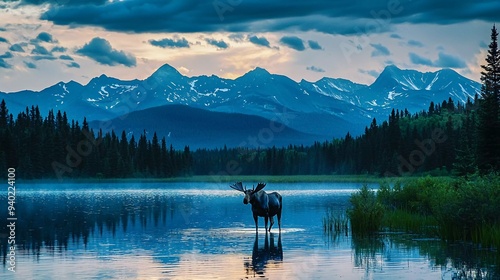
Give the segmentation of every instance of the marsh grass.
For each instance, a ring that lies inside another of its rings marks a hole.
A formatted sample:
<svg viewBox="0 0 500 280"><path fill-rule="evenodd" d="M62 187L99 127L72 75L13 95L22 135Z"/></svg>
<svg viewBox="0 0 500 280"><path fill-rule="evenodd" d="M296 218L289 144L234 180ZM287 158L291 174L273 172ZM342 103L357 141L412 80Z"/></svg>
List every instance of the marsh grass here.
<svg viewBox="0 0 500 280"><path fill-rule="evenodd" d="M347 234L348 232L348 228L349 220L345 211L337 212L331 211L333 210L328 210L324 218L323 219L323 226L324 232L330 235L331 234Z"/></svg>
<svg viewBox="0 0 500 280"><path fill-rule="evenodd" d="M384 207L378 200L375 191L371 190L365 183L359 191L351 195L350 199L351 207L347 212L351 225L352 235L366 235L374 233L380 230L384 213Z"/></svg>
<svg viewBox="0 0 500 280"><path fill-rule="evenodd" d="M382 221L382 227L390 231L404 231L410 233L415 233L436 236L438 235L438 224L436 220L433 216L424 215L412 213L406 211L398 210L394 210L392 211L386 211Z"/></svg>

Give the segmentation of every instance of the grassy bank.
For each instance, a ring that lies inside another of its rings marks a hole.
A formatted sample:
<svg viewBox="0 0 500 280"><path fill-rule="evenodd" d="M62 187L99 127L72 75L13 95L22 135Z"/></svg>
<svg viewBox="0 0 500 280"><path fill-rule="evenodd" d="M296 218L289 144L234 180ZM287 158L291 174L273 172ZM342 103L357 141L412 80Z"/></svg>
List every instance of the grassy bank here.
<svg viewBox="0 0 500 280"><path fill-rule="evenodd" d="M392 230L402 230L408 232L435 235L447 241L470 241L488 248L500 248L500 177L494 174L488 176L469 179L449 179L427 177L417 179L407 180L404 185L397 183L392 187L387 184L382 184L377 192L370 190L365 186L351 197L352 208L349 213L353 234L364 234L385 229Z"/></svg>

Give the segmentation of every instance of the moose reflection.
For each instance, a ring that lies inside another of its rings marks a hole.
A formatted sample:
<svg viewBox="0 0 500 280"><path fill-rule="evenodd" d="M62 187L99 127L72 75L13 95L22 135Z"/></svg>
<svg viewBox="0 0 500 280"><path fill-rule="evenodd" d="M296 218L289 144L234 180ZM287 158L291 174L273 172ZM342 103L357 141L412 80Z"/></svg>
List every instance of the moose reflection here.
<svg viewBox="0 0 500 280"><path fill-rule="evenodd" d="M251 203L252 207L253 216L255 223L256 231L258 231L258 217L264 217L265 223L265 229L267 233L268 219L270 219L270 225L268 230L270 232L275 220L272 218L276 215L277 216L279 229L281 232L281 223L282 201L282 197L279 193L275 192L269 193L269 194L262 190L267 184L259 183L256 188L248 189L242 185L242 181L230 186L230 187L236 190L243 192L245 195L243 202L245 204Z"/></svg>
<svg viewBox="0 0 500 280"><path fill-rule="evenodd" d="M274 234L272 233L269 234L269 240L267 231L265 235L264 247L259 247L259 237L257 232L256 234L252 254L251 262L248 260L245 261L244 266L248 275L253 272L253 274L262 275L264 274L265 270L269 263L281 263L283 260L283 253L281 239L281 234L278 235L277 247L275 246L274 239Z"/></svg>

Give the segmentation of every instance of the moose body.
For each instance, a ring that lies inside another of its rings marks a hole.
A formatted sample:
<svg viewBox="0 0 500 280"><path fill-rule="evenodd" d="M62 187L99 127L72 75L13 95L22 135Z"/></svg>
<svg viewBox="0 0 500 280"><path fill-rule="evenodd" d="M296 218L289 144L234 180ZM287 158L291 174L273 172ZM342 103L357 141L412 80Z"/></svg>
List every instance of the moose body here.
<svg viewBox="0 0 500 280"><path fill-rule="evenodd" d="M244 188L241 182L239 182L229 187L242 192L245 193L245 197L243 201L244 204L251 204L254 221L255 221L256 231L258 231L258 217L264 217L265 223L265 229L270 231L274 223L273 217L276 215L277 216L279 229L281 232L281 222L282 202L282 198L280 194L276 192L268 193L262 190L267 184L259 183L255 189L248 189ZM267 228L269 218L270 220L270 224L269 229Z"/></svg>

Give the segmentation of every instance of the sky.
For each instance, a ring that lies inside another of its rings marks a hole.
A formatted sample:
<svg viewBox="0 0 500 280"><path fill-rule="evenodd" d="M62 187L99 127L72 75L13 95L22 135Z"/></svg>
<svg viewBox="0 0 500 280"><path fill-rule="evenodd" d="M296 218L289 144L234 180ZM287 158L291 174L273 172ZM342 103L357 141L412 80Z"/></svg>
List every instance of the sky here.
<svg viewBox="0 0 500 280"><path fill-rule="evenodd" d="M270 73L285 75L297 81L301 80L316 81L324 77L343 78L364 84L372 83L385 66L393 64L403 69L414 69L424 72L450 68L471 79L479 81L481 68L487 51L493 24L500 22L500 3L496 0L471 1L459 0L276 0L0 0L0 91L11 92L27 89L40 90L59 82L76 81L85 85L93 78L103 74L125 80L146 78L162 65L170 64L185 76L214 75L226 78L236 78L257 67L266 68Z"/></svg>

